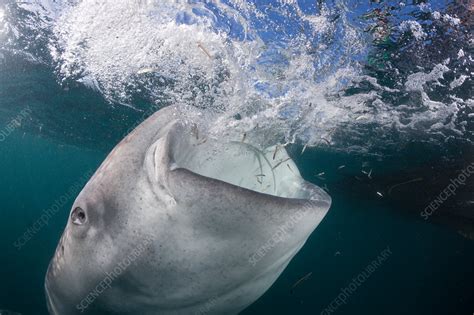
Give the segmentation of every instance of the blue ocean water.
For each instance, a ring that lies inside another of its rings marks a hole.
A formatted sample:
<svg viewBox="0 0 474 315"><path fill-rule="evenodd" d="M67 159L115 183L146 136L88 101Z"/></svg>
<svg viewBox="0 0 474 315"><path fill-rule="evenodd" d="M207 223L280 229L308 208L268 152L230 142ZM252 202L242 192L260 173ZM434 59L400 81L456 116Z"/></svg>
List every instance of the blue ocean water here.
<svg viewBox="0 0 474 315"><path fill-rule="evenodd" d="M194 69L194 61L186 59L192 52L178 56L183 70L193 73L183 77L171 53L151 64L145 63L132 71L148 73L160 65L165 70L157 75L138 80L125 69L116 70L108 62L107 47L95 46L101 52L98 56L73 50L79 60L53 59L49 44L59 46L58 52L72 49L68 40L86 32L89 39L99 35L90 30L81 30L54 42L59 33L39 27L36 19L42 11L20 11L13 2L1 3L2 20L10 13L16 19L1 30L0 63L0 228L0 310L9 310L23 314L47 315L43 282L46 270L68 218L71 206L80 189L114 146L135 126L156 110L175 101L212 111L245 123L253 117L266 126L265 135L278 135L270 141L281 142L293 140L288 149L305 179L326 189L334 200L329 213L279 279L266 294L241 314L471 314L474 310L474 205L472 201L474 184L471 178L426 221L419 215L466 166L474 161L472 106L472 16L467 6L459 8L451 1L377 2L328 2L326 8L316 10L313 2L300 1L298 7L290 6L284 15L277 9L281 2L264 2L253 2L268 16L250 23L260 31L247 36L260 36L266 49L255 63L247 64L233 55L239 46L224 46L231 52L218 57L226 61L211 71ZM342 38L353 30L365 30L370 26L376 29L362 33L383 38L379 41L363 37L369 44L357 54ZM228 30L227 42L244 38L239 19L226 21L224 16L213 27ZM210 12L194 10L180 14L176 24L191 25ZM215 53L216 41L202 42L195 55L205 58ZM224 68L233 62L245 69L254 92L241 82L247 77ZM349 68L362 73L337 77L336 88L329 84L334 73ZM270 101L277 103L277 114L265 121L262 114ZM54 207L56 214L38 228L41 212ZM245 96L224 106L221 99L232 99L232 92ZM45 10L57 1L31 1ZM311 13L318 12L300 25L290 22ZM71 75L60 72L61 65L79 70ZM309 40L288 40L302 31ZM183 96L190 86L199 86L192 96ZM167 67L175 71L176 78L168 78ZM321 75L308 74L303 70L314 68ZM304 112L303 105L314 108L316 113ZM211 12L220 9L211 2L207 8ZM87 20L88 12L72 12ZM327 32L313 32L311 28L332 30ZM73 30L75 25L57 23ZM391 24L390 36L383 36ZM115 23L114 16L103 14Z"/></svg>

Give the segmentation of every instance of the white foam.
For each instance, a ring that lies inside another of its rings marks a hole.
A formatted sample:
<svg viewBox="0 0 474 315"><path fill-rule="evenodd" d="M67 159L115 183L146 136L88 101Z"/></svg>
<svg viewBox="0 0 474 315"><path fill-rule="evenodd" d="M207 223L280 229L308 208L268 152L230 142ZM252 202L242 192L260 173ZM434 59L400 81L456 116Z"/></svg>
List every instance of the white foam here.
<svg viewBox="0 0 474 315"><path fill-rule="evenodd" d="M422 26L416 21L403 21L400 26L400 30L405 31L410 31L414 37L418 40L424 39L427 35L423 30Z"/></svg>
<svg viewBox="0 0 474 315"><path fill-rule="evenodd" d="M37 27L52 31L49 49L61 79L74 79L100 92L109 100L133 106L133 95L139 94L158 105L172 103L216 112L211 132L237 139L244 133L263 147L281 143L299 141L314 145L320 143L323 138L335 145L332 138L334 128L345 128L348 138L358 126L376 124L382 128L415 129L428 133L432 130L461 131L454 124L459 108L466 105L457 100L446 104L431 100L426 91L428 85L438 83L449 70L447 64L436 65L433 69L412 74L396 88L388 88L374 78L362 73L358 58L365 55L369 43L363 29L353 26L347 16L351 12L341 0L332 8L323 5L319 11L303 12L296 2L264 8L248 1L233 0L228 4L214 2L210 5L180 1L166 2L155 0L137 1L89 0L75 1L29 0L18 4L24 9L35 13L39 20ZM419 103L394 105L383 102L383 94L405 93L421 95ZM425 39L427 35L418 21L403 21L398 29L412 33L417 40ZM349 82L356 86L368 83L373 88L370 92L347 95L343 92ZM433 11L433 17L456 24L456 19ZM281 38L269 41L266 33L277 32ZM448 85L453 88L466 78L460 76ZM288 23L277 23L271 18L275 15ZM237 114L242 115L241 121L232 118ZM431 10L427 5L423 10Z"/></svg>
<svg viewBox="0 0 474 315"><path fill-rule="evenodd" d="M450 88L453 89L462 85L468 77L467 75L460 75L459 77L453 80L450 84Z"/></svg>

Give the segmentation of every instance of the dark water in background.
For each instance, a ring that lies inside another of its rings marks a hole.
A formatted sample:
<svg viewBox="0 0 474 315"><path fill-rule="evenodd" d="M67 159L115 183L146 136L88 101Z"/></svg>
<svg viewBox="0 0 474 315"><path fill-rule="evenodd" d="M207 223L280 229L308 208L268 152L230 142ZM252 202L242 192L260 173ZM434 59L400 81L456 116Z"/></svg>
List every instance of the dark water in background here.
<svg viewBox="0 0 474 315"><path fill-rule="evenodd" d="M352 295L347 298L347 304L336 309L338 314L470 314L474 306L473 292L474 266L474 243L450 229L422 221L414 216L405 215L383 200L375 200L369 196L348 197L347 194L332 193L333 205L326 218L272 288L243 314L318 314L331 303L346 286L389 246L391 254ZM43 293L44 274L66 221L73 199L68 200L66 205L20 251L13 246L13 242L37 219L40 211L49 207L84 175L99 165L106 154L98 151L60 144L40 137L17 132L2 143L2 154L0 158L2 233L1 239L2 259L0 297L2 308L13 310L26 314L46 314ZM336 163L337 156L322 156L316 152L310 152L300 166L303 173L310 179L316 165ZM310 272L311 276L291 291L294 282Z"/></svg>
<svg viewBox="0 0 474 315"><path fill-rule="evenodd" d="M327 216L272 288L242 314L319 314L385 249L389 247L391 254L334 312L341 314L472 314L474 310L474 244L471 237L462 236L473 232L473 179L427 221L422 220L419 213L463 168L474 160L474 150L470 141L462 141L472 136L472 120L467 120L466 134L442 143L429 141L420 130L413 132L408 139L399 134L380 133L380 129L364 126L360 137L347 136L347 146L384 139L373 151L334 150L326 146L309 148L301 156L302 144L294 145L290 150L305 179L328 189L334 203ZM97 168L107 154L129 129L149 115L151 111L143 113L104 99L103 95L72 80L65 85L58 84L58 77L47 62L32 60L17 51L2 50L0 66L0 129L4 127L26 107L33 111L0 145L0 308L32 315L46 315L43 285L46 269L64 227L75 195L67 193L70 188L84 183L80 178ZM377 44L370 56L366 72L393 88L394 67L399 72L422 65L428 70L443 57L421 56L417 46L404 37L394 47L387 43ZM63 196L68 196L57 214L18 251L13 243L37 220L40 213L58 201ZM417 101L409 95L383 92L380 98L394 106ZM472 86L469 81L450 92L466 100L472 98ZM453 56L463 44L439 41L435 45L449 51L448 55ZM346 90L347 95L374 90L370 84L363 82ZM447 102L447 93L442 88L427 90L431 99ZM139 94L135 99L137 107L160 107ZM380 62L393 51L401 51L400 55L392 56L391 68ZM424 181L398 186L390 195L389 188L420 176ZM352 126L339 132L339 143L343 145L346 130L356 130L360 126ZM310 272L310 276L292 289L295 283ZM373 169L372 179L360 172ZM450 67L466 67L469 74L469 66L450 63ZM462 115L472 113L472 107L467 106ZM314 175L325 171L324 180ZM441 1L433 6L444 7ZM428 58L433 64L424 64Z"/></svg>

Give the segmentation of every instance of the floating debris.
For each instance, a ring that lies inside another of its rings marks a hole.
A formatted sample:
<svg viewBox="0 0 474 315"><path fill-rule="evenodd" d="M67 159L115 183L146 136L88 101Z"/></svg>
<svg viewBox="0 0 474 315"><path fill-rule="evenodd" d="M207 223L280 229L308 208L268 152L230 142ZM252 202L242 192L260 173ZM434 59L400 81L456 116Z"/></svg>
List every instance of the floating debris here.
<svg viewBox="0 0 474 315"><path fill-rule="evenodd" d="M334 255L334 256L338 256L342 254L341 253L340 251L336 251Z"/></svg>
<svg viewBox="0 0 474 315"><path fill-rule="evenodd" d="M200 49L211 59L212 59L212 56L202 44L203 43L198 42L198 44L197 44Z"/></svg>
<svg viewBox="0 0 474 315"><path fill-rule="evenodd" d="M312 272L310 272L295 282L292 286L290 292L293 293L293 290L303 282L310 278L312 274Z"/></svg>
<svg viewBox="0 0 474 315"><path fill-rule="evenodd" d="M246 138L247 134L245 133L244 132L241 142L244 142Z"/></svg>
<svg viewBox="0 0 474 315"><path fill-rule="evenodd" d="M388 191L389 195L391 195L393 189L399 186L414 182L421 181L424 179L422 177L418 177L408 181L396 184L390 187Z"/></svg>

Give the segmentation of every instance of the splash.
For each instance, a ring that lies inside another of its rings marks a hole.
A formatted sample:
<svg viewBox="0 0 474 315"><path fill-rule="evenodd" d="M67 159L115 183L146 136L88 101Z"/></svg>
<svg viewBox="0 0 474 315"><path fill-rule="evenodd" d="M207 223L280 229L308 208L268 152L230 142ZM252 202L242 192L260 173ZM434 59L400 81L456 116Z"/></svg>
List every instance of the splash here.
<svg viewBox="0 0 474 315"><path fill-rule="evenodd" d="M46 49L61 83L79 82L101 93L107 100L144 111L177 103L192 112L210 111L215 114L209 123L215 136L239 139L245 133L251 141L263 147L279 143L299 143L311 146L326 144L336 149L366 151L373 145L387 145L378 137L367 139L367 131L396 132L408 137L422 137L443 142L452 137L469 138L469 115L472 111L472 95L463 95L461 90L472 82L472 58L465 47L456 47L456 53L434 63L416 53L436 48L429 44L438 39L434 28L449 28L455 36L463 30L462 20L451 12L440 13L442 8L433 8L429 5L400 5L396 9L410 17L397 20L392 17L395 9L384 4L367 6L359 1L330 1L325 4L300 5L298 1L280 1L269 3L238 1L214 1L198 2L141 0L131 1L34 1L30 0L17 5L32 15L36 31L47 37ZM429 21L417 20L414 11L432 15ZM404 51L415 52L411 66L406 66L407 56Z"/></svg>

